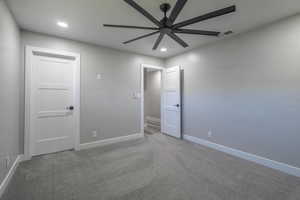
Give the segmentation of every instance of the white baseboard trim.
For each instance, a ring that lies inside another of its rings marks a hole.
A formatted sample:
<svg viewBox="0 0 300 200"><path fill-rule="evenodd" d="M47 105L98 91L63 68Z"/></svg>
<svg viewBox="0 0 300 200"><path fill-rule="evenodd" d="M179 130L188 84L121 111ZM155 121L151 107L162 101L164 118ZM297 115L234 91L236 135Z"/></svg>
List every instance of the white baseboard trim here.
<svg viewBox="0 0 300 200"><path fill-rule="evenodd" d="M235 149L218 144L205 140L193 136L185 135L184 134L183 138L188 141L206 146L222 152L250 161L254 162L261 165L274 169L287 173L287 174L295 176L300 177L300 168L296 167L283 163L266 158L249 153L245 152Z"/></svg>
<svg viewBox="0 0 300 200"><path fill-rule="evenodd" d="M160 128L160 125L151 124L147 124L146 128L147 127L159 128L158 129Z"/></svg>
<svg viewBox="0 0 300 200"><path fill-rule="evenodd" d="M139 134L134 134L126 136L119 137L113 138L102 140L97 141L88 143L80 144L80 150L92 148L96 147L103 146L116 143L132 140L133 140L145 137L144 136L144 134L138 133Z"/></svg>
<svg viewBox="0 0 300 200"><path fill-rule="evenodd" d="M1 197L5 191L11 180L20 162L22 162L23 156L24 155L18 155L10 169L0 185L0 199Z"/></svg>
<svg viewBox="0 0 300 200"><path fill-rule="evenodd" d="M162 119L154 117L146 116L146 121L157 123L159 123L160 125L161 120Z"/></svg>

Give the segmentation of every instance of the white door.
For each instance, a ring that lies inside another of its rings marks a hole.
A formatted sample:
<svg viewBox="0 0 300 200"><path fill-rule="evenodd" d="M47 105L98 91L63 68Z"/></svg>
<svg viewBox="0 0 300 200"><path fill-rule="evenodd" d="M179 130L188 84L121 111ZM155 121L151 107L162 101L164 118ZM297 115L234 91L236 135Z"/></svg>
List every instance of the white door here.
<svg viewBox="0 0 300 200"><path fill-rule="evenodd" d="M70 57L59 57L47 54L34 53L31 57L31 67L30 110L30 147L32 156L56 152L75 148L75 141L76 121L74 114L79 108L75 108L76 76L76 62L74 58Z"/></svg>
<svg viewBox="0 0 300 200"><path fill-rule="evenodd" d="M174 137L181 138L181 93L180 89L181 85L180 76L180 68L181 67L177 66L176 67L168 68L165 70L165 74L163 80L163 110L164 114L163 121L163 131L164 133Z"/></svg>

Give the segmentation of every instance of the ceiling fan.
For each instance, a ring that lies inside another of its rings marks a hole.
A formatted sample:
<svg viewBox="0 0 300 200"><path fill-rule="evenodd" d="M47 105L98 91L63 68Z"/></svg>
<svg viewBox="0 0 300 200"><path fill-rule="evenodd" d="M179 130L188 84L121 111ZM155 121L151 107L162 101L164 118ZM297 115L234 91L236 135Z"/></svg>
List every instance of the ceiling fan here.
<svg viewBox="0 0 300 200"><path fill-rule="evenodd" d="M121 25L103 24L104 27L122 28L137 29L151 30L155 31L124 42L122 44L126 44L160 33L153 47L153 50L156 50L165 35L167 35L175 41L185 48L189 45L174 33L187 34L200 35L211 36L215 36L215 37L219 36L220 32L203 30L185 29L181 27L183 27L206 20L216 17L228 14L236 11L236 6L234 5L221 9L212 12L181 22L174 24L175 21L181 11L186 4L187 0L177 0L175 5L169 16L167 16L167 12L171 9L171 5L167 3L160 4L160 10L164 13L164 17L159 21L139 5L133 0L123 0L128 4L143 15L157 26L157 27L130 26L125 25Z"/></svg>

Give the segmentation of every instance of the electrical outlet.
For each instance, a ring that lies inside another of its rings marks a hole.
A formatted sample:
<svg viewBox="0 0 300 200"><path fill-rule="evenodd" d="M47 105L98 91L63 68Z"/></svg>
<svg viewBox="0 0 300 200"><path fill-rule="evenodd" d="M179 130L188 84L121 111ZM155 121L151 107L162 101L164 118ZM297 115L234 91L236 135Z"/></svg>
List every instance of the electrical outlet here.
<svg viewBox="0 0 300 200"><path fill-rule="evenodd" d="M10 165L10 163L11 161L9 156L8 155L5 159L5 165L6 169L9 169Z"/></svg>
<svg viewBox="0 0 300 200"><path fill-rule="evenodd" d="M212 131L210 129L208 132L208 136L209 138L212 137Z"/></svg>
<svg viewBox="0 0 300 200"><path fill-rule="evenodd" d="M97 131L95 129L92 133L93 137L97 137Z"/></svg>

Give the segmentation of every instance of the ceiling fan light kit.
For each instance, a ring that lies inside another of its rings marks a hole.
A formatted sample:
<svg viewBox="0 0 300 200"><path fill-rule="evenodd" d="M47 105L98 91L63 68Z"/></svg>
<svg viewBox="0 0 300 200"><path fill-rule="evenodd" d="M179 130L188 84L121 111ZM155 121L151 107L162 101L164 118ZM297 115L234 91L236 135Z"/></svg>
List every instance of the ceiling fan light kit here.
<svg viewBox="0 0 300 200"><path fill-rule="evenodd" d="M160 10L164 13L164 17L160 21L158 20L139 5L133 0L123 0L128 4L144 16L153 23L157 27L153 27L133 26L121 25L103 24L104 27L119 28L139 29L146 30L151 30L154 32L149 33L127 41L123 42L123 44L127 44L156 34L160 34L156 40L152 49L156 50L161 42L165 35L167 35L176 42L185 48L189 45L178 36L175 34L183 34L200 35L218 37L220 34L220 32L203 30L187 29L182 28L189 25L190 25L213 18L225 15L236 11L236 6L234 5L221 9L193 18L177 23L175 21L180 13L187 2L187 0L177 0L177 1L169 16L167 16L168 11L171 9L171 5L167 3L160 4Z"/></svg>

